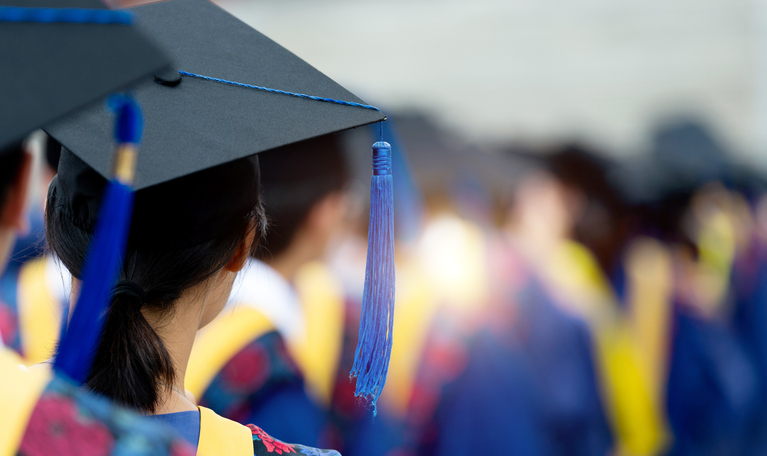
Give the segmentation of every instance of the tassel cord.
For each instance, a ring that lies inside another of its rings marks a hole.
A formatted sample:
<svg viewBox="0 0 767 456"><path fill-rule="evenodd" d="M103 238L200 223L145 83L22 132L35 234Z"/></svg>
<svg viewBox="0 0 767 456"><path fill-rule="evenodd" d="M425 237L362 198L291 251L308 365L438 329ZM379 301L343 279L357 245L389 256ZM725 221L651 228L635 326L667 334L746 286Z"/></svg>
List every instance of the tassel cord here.
<svg viewBox="0 0 767 456"><path fill-rule="evenodd" d="M386 142L378 142L373 147L373 175L371 179L370 222L369 228L367 260L359 336L351 376L357 378L355 395L371 398L376 415L376 402L382 391L386 381L392 347L392 342L394 311L394 238L393 203L393 181L391 173L391 147Z"/></svg>
<svg viewBox="0 0 767 456"><path fill-rule="evenodd" d="M74 8L49 8L27 7L0 7L0 22L13 23L38 23L51 24L58 23L81 24L93 24L108 25L112 24L131 25L134 18L131 12L123 10L92 9Z"/></svg>
<svg viewBox="0 0 767 456"><path fill-rule="evenodd" d="M104 303L110 300L111 287L116 280L122 265L122 256L127 240L127 232L134 195L130 187L116 181L110 181L104 198L93 241L90 247L82 279L84 284L74 312L59 347L59 352L53 367L79 383L85 382L96 350L83 350L83 347L97 348L105 320Z"/></svg>

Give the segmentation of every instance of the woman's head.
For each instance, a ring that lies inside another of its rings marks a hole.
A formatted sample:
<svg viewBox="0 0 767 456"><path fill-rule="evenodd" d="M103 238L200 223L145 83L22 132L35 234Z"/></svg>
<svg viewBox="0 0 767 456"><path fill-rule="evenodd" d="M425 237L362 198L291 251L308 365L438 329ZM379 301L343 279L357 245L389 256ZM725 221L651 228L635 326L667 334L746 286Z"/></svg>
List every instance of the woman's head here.
<svg viewBox="0 0 767 456"><path fill-rule="evenodd" d="M127 405L152 412L158 404L161 390L174 383L175 373L169 353L145 315L159 317L172 315L180 298L187 293L201 293L206 303L202 324L213 318L225 302L236 272L242 265L252 244L260 241L266 225L259 192L259 170L257 158L251 156L138 191L136 195L130 234L118 286L115 290L104 331L87 384L90 388ZM63 150L58 174L50 188L46 213L46 232L49 246L75 278L80 279L106 180L69 151Z"/></svg>

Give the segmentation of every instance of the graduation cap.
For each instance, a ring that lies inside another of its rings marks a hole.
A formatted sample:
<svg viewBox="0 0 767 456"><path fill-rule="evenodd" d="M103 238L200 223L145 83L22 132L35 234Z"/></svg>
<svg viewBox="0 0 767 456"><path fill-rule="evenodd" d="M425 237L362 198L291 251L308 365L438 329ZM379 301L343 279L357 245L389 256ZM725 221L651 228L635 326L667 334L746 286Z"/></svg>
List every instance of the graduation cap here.
<svg viewBox="0 0 767 456"><path fill-rule="evenodd" d="M0 0L0 101L0 151L22 141L28 134L71 111L96 100L168 65L167 56L135 28L133 15L125 11L110 11L98 0ZM105 145L111 144L111 136Z"/></svg>
<svg viewBox="0 0 767 456"><path fill-rule="evenodd" d="M141 152L136 165L136 202L129 243L134 248L175 248L216 237L231 227L238 213L253 208L258 190L242 162L255 154L324 135L385 120L384 115L287 50L206 0L175 0L133 8L140 29L170 52L176 67L172 70L159 72L134 87L132 95L142 107L145 120ZM379 141L373 147L374 162L371 195L371 222L361 337L353 375L357 377L357 393L377 398L383 388L391 346L394 288L391 156L389 144ZM58 178L52 189L56 200L82 228L93 229L104 178L109 176L112 165L108 146L111 115L95 105L53 124L45 130L64 146ZM222 187L208 188L205 175L218 170L229 178ZM231 203L223 207L219 202L226 198ZM217 198L205 198L214 192Z"/></svg>
<svg viewBox="0 0 767 456"><path fill-rule="evenodd" d="M18 145L33 130L39 128L69 112L125 86L140 78L161 70L169 64L166 56L133 26L134 16L128 12L108 10L99 0L34 0L16 1L0 0L0 57L3 67L0 77L0 152L18 150ZM97 342L101 328L92 316L102 315L106 295L120 264L119 259L124 246L132 200L130 185L132 178L131 158L135 156L135 145L140 138L141 128L140 110L129 98L114 99L113 106L118 115L116 125L111 117L106 132L114 132L118 144L118 167L107 190L107 204L89 254L87 277L69 331L62 337L59 356L54 365L55 371L81 383L90 365L90 348ZM104 145L112 156L113 138L109 136Z"/></svg>

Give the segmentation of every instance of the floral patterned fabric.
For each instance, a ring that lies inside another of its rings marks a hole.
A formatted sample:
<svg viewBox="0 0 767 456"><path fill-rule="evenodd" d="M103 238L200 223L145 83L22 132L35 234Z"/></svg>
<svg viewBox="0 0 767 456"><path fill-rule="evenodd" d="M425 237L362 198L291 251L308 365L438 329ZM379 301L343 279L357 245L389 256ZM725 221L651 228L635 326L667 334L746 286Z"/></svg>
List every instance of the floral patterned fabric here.
<svg viewBox="0 0 767 456"><path fill-rule="evenodd" d="M294 454L313 456L341 456L336 450L326 450L295 444L288 444L272 437L257 426L250 424L247 427L251 430L253 439L254 451L254 456L266 456Z"/></svg>
<svg viewBox="0 0 767 456"><path fill-rule="evenodd" d="M195 450L168 428L123 408L115 406L105 399L85 392L66 379L55 377L46 388L34 409L17 454L19 456L47 456L54 454L61 456L195 456ZM324 456L341 456L337 451L320 449L296 444L288 444L271 436L255 425L247 425L252 433L254 456L295 455Z"/></svg>
<svg viewBox="0 0 767 456"><path fill-rule="evenodd" d="M47 456L53 454L60 456L144 455L165 456L195 456L195 451L185 442L168 429L123 408L114 405L105 399L85 392L65 379L54 377L37 402L17 453L20 456Z"/></svg>

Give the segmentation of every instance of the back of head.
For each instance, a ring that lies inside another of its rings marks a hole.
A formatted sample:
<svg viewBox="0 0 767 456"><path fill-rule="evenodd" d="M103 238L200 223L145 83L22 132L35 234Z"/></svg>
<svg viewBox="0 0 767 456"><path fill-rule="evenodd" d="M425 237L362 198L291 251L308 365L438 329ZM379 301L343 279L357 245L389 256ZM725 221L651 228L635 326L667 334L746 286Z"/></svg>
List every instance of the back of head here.
<svg viewBox="0 0 767 456"><path fill-rule="evenodd" d="M184 291L211 278L227 264L243 240L255 226L257 243L265 224L259 191L259 171L257 157L248 157L141 190L136 193L132 222L120 280L122 284L131 284L128 290L115 291L105 326L103 337L87 382L88 387L123 404L150 412L158 405L159 391L172 385L175 375L170 356L162 341L141 313L142 306L161 316L173 312L175 303ZM59 173L50 186L46 211L46 234L50 247L76 279L80 278L97 216L106 179L65 148L61 156Z"/></svg>
<svg viewBox="0 0 767 456"><path fill-rule="evenodd" d="M270 227L264 240L253 253L256 258L267 260L284 252L292 242L299 228L303 224L314 205L331 193L342 190L349 181L348 167L339 136L335 134L329 134L275 149L259 155L262 171L262 192Z"/></svg>
<svg viewBox="0 0 767 456"><path fill-rule="evenodd" d="M627 204L614 184L608 176L614 165L612 161L585 147L575 144L566 144L549 158L549 167L557 179L580 196L573 232L574 238L588 247L594 253L604 270L609 273L615 268L629 235L626 216L630 213Z"/></svg>

